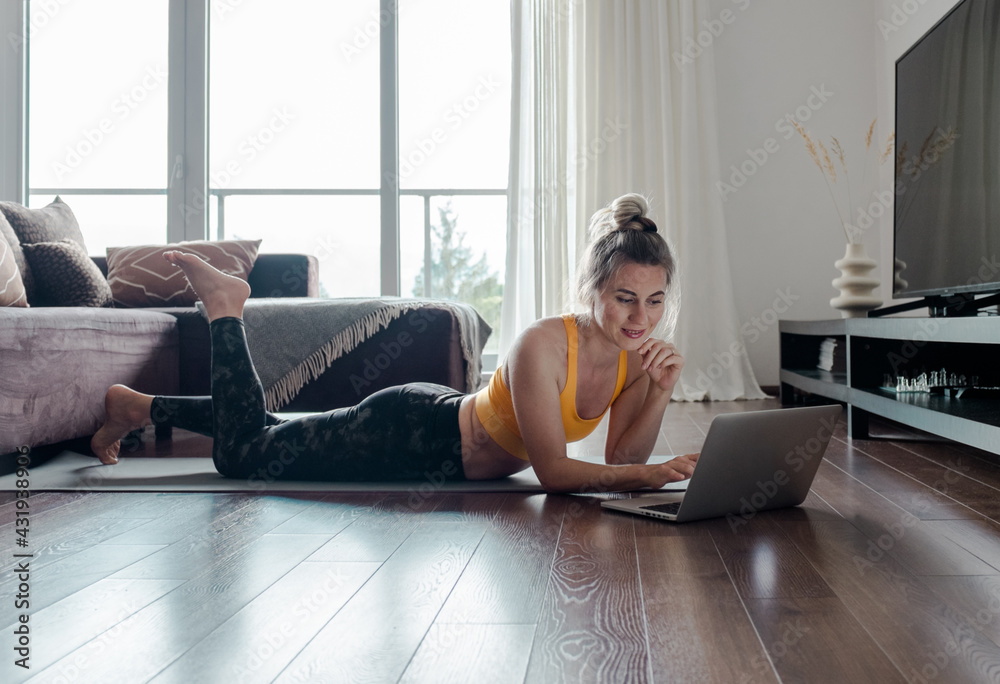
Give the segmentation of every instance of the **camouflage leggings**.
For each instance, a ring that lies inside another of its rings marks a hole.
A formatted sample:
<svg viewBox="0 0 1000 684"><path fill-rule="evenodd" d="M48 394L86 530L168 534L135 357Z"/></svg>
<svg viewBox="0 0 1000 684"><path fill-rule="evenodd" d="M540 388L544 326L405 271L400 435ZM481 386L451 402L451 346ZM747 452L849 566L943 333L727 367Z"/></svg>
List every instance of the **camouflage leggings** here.
<svg viewBox="0 0 1000 684"><path fill-rule="evenodd" d="M263 389L250 357L242 319L222 318L210 323L212 350L211 397L154 397L152 409L153 423L182 428L214 437L213 458L217 470L226 477L267 480L286 479L321 481L362 481L465 480L462 464L458 411L463 394L450 388L427 383L416 383L380 390L353 407L287 420L266 412Z"/></svg>

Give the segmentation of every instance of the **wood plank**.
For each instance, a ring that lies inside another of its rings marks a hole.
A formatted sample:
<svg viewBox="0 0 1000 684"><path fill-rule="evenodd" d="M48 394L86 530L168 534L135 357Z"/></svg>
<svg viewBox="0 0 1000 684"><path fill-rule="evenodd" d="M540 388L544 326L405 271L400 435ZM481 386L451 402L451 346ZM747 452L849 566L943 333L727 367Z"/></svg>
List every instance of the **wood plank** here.
<svg viewBox="0 0 1000 684"><path fill-rule="evenodd" d="M379 682L396 681L401 676L482 538L486 526L480 523L424 523L412 534L284 670L274 682Z"/></svg>
<svg viewBox="0 0 1000 684"><path fill-rule="evenodd" d="M246 502L244 496L221 496L219 516L212 514L206 516L195 514L179 527L177 533L185 535L160 550L114 574L115 578L137 578L190 579L198 576L227 556L237 552L300 512L304 507L301 502L290 502L272 497L251 497ZM324 543L330 535L319 535Z"/></svg>
<svg viewBox="0 0 1000 684"><path fill-rule="evenodd" d="M146 543L171 544L191 535L202 536L227 526L226 522L230 517L250 507L260 504L254 498L240 495L189 494L184 504L157 512L154 518L106 541L107 544L125 544Z"/></svg>
<svg viewBox="0 0 1000 684"><path fill-rule="evenodd" d="M994 576L971 577L965 576L955 577L933 577L923 579L933 591L961 614L970 628L978 630L988 637L1000 647L1000 577Z"/></svg>
<svg viewBox="0 0 1000 684"><path fill-rule="evenodd" d="M927 522L926 526L930 527L938 533L983 561L995 569L1000 569L1000 524L989 520L976 521L968 520ZM997 574L995 571L983 574Z"/></svg>
<svg viewBox="0 0 1000 684"><path fill-rule="evenodd" d="M802 555L778 525L778 519L765 513L754 518L746 524L735 529L723 520L715 521L711 528L711 537L739 595L744 599L829 597L834 595L829 586Z"/></svg>
<svg viewBox="0 0 1000 684"><path fill-rule="evenodd" d="M33 554L32 569L39 570L105 541L142 524L142 519L120 518L96 518L75 521L60 529L49 529L37 527L33 519L30 526L29 545L22 551ZM1 560L0 576L7 577L18 561L10 554ZM8 539L14 538L11 533Z"/></svg>
<svg viewBox="0 0 1000 684"><path fill-rule="evenodd" d="M466 492L464 493L442 493L437 497L438 503L428 515L428 519L436 522L479 522L488 523L492 522L508 497L509 493L495 492Z"/></svg>
<svg viewBox="0 0 1000 684"><path fill-rule="evenodd" d="M81 550L58 561L37 568L29 558L32 612L45 608L95 583L161 549L163 545L111 545L99 544ZM0 596L13 596L18 583L17 574L5 575L0 585Z"/></svg>
<svg viewBox="0 0 1000 684"><path fill-rule="evenodd" d="M335 535L357 520L359 516L364 514L365 510L382 499L383 495L376 493L340 493L333 495L316 494L316 502L271 530L269 534L326 534Z"/></svg>
<svg viewBox="0 0 1000 684"><path fill-rule="evenodd" d="M75 501L82 501L90 495L83 492L39 492L31 491L28 498L30 503L32 516L57 509ZM12 524L16 517L16 510L25 510L17 506L14 493L10 492L12 500L0 505L0 530L4 530L7 526Z"/></svg>
<svg viewBox="0 0 1000 684"><path fill-rule="evenodd" d="M996 573L996 569L954 543L929 522L922 521L833 465L823 462L813 485L814 490L871 540L873 547L871 554L880 557L883 552L905 564L917 575L945 575L960 574L975 575Z"/></svg>
<svg viewBox="0 0 1000 684"><path fill-rule="evenodd" d="M87 682L102 681L95 678L93 668L95 660L108 660L110 655L116 651L121 622L174 590L182 582L173 580L109 580L100 581L49 606L38 610L32 609L29 625L32 629L30 672L15 666L11 657L4 657L0 663L0 680L9 684L25 681L61 660L62 666L42 677L43 681L48 678ZM67 660L67 655L88 643L90 656ZM13 633L13 626L8 626L2 631L6 635Z"/></svg>
<svg viewBox="0 0 1000 684"><path fill-rule="evenodd" d="M41 681L52 681L81 658L90 662L87 672L88 680L96 682L136 682L148 680L194 646L312 553L326 538L321 535L263 535L241 546L237 552L223 556L216 561L198 559L205 563L196 579L183 583L179 588L120 622L105 613L106 629L121 627L114 639L114 653L127 654L127 657L108 657L103 637L94 640L68 654L39 674Z"/></svg>
<svg viewBox="0 0 1000 684"><path fill-rule="evenodd" d="M188 684L242 681L272 681L373 574L381 563L339 563L303 562L294 568L200 641L151 680L159 684L171 683Z"/></svg>
<svg viewBox="0 0 1000 684"><path fill-rule="evenodd" d="M676 420L672 420L669 425L661 428L659 438L666 442L663 454L683 454L700 452L705 440L707 429L691 418L688 411L684 411ZM668 412L676 410L677 405L668 406Z"/></svg>
<svg viewBox="0 0 1000 684"><path fill-rule="evenodd" d="M580 516L566 516L559 539L551 577L542 607L525 682L583 681L618 681L641 682L649 681L648 645L642 611L642 601L631 516L602 516L599 498L579 497Z"/></svg>
<svg viewBox="0 0 1000 684"><path fill-rule="evenodd" d="M638 519L636 523L637 532L636 545L642 582L643 602L648 625L649 655L653 681L710 683L757 682L778 682L763 647L707 528L697 535L670 534L674 527Z"/></svg>
<svg viewBox="0 0 1000 684"><path fill-rule="evenodd" d="M433 510L439 501L428 502L424 500L417 502L418 507L415 511L410 505L408 496L399 494L380 497L376 503L357 510L354 522L332 538L310 557L310 561L330 561L381 562L387 560L424 521L419 512Z"/></svg>
<svg viewBox="0 0 1000 684"><path fill-rule="evenodd" d="M992 681L994 674L1000 670L1000 653L993 642L978 630L970 629L962 614L930 590L928 585L887 554L875 562L866 561L870 540L849 523L783 523L784 529L878 646L883 650L904 677L933 679L946 670L946 676L937 681ZM934 664L944 655L942 666ZM933 670L935 674L930 678L926 673Z"/></svg>
<svg viewBox="0 0 1000 684"><path fill-rule="evenodd" d="M947 441L924 441L889 442L899 450L908 452L913 460L920 459L957 472L994 489L1000 489L1000 457L996 454L980 450L969 446Z"/></svg>
<svg viewBox="0 0 1000 684"><path fill-rule="evenodd" d="M894 444L875 441L850 444L842 444L831 450L828 459L840 468L920 519L982 519L985 515L964 503L976 499L952 488L965 477L960 471L940 466ZM982 498L982 491L976 491L977 497ZM949 496L949 490L959 498Z"/></svg>
<svg viewBox="0 0 1000 684"><path fill-rule="evenodd" d="M400 684L416 684L426 682L441 684L475 682L485 684L520 684L524 679L535 629L535 624L457 624L435 623L429 631L400 680Z"/></svg>
<svg viewBox="0 0 1000 684"><path fill-rule="evenodd" d="M437 618L440 623L455 624L536 623L549 578L563 517L571 506L574 512L582 506L573 497L521 494L510 496L500 514L487 531L480 545ZM506 650L506 644L497 647Z"/></svg>
<svg viewBox="0 0 1000 684"><path fill-rule="evenodd" d="M812 684L841 684L845 682L877 682L881 684L904 683L908 681L872 640L838 597L821 598L791 598L747 600L747 609L766 647L769 660L783 682L808 682Z"/></svg>

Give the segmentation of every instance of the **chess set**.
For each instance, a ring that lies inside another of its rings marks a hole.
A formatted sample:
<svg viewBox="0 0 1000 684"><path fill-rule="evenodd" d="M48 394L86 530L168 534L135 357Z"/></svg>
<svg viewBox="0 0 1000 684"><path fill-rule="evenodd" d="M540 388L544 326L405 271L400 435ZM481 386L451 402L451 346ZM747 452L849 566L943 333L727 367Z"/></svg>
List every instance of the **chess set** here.
<svg viewBox="0 0 1000 684"><path fill-rule="evenodd" d="M933 393L959 398L967 391L982 391L995 392L1000 391L1000 387L985 387L979 385L979 376L968 376L947 371L944 367L938 371L924 372L909 378L905 374L894 376L885 373L881 390L898 394Z"/></svg>

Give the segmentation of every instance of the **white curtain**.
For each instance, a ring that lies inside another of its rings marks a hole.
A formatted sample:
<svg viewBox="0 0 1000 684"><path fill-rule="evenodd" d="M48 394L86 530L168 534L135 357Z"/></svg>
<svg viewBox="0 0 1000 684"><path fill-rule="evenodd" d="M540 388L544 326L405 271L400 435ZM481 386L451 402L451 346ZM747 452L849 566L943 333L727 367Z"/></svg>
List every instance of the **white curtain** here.
<svg viewBox="0 0 1000 684"><path fill-rule="evenodd" d="M539 318L569 311L576 263L586 244L586 223L592 213L619 195L637 191L651 199L650 214L675 248L680 266L682 305L673 340L687 361L673 397L679 400L723 400L764 398L747 358L738 323L730 274L721 199L713 188L718 176L714 70L709 49L692 60L682 60L684 39L696 36L710 16L702 0L634 0L626 2L599 0L512 0L513 62L511 161L509 193L508 252L500 340L501 359L520 330Z"/></svg>

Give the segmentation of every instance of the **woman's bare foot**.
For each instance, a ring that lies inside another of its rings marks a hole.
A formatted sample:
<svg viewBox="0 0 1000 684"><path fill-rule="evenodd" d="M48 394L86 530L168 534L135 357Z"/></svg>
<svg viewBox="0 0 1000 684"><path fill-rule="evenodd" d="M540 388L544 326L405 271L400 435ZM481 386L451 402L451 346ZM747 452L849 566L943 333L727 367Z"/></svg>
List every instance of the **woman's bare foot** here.
<svg viewBox="0 0 1000 684"><path fill-rule="evenodd" d="M174 250L163 253L164 258L182 269L189 282L204 305L209 321L225 317L242 318L243 306L250 294L250 288L247 282L237 277L226 274L213 267L197 255Z"/></svg>
<svg viewBox="0 0 1000 684"><path fill-rule="evenodd" d="M96 432L91 441L91 449L103 464L114 464L118 462L121 439L131 431L152 423L150 418L152 396L137 392L123 385L113 385L107 392L105 400L106 417L104 425Z"/></svg>

